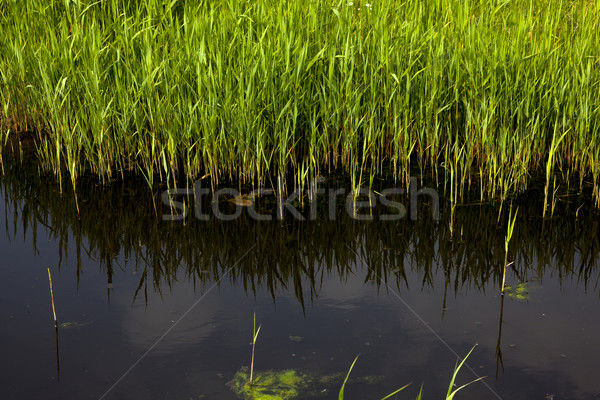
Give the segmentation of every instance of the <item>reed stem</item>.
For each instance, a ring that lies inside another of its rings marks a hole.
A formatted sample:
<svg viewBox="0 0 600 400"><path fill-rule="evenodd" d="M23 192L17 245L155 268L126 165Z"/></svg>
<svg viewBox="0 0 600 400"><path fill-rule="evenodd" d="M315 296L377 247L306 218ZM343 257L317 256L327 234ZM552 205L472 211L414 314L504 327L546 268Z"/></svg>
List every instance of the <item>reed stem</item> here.
<svg viewBox="0 0 600 400"><path fill-rule="evenodd" d="M254 312L253 336L252 349L252 355L250 371L250 378L249 383L251 387L253 383L253 375L254 361L255 349L255 345L261 326L258 327L258 331L256 328L256 316Z"/></svg>
<svg viewBox="0 0 600 400"><path fill-rule="evenodd" d="M507 233L505 237L505 250L504 265L501 290L501 295L504 295L505 283L506 273L508 262L508 252L509 244L513 234L515 224L518 211L518 207L513 217L512 214L512 204L509 213L509 218L507 230Z"/></svg>

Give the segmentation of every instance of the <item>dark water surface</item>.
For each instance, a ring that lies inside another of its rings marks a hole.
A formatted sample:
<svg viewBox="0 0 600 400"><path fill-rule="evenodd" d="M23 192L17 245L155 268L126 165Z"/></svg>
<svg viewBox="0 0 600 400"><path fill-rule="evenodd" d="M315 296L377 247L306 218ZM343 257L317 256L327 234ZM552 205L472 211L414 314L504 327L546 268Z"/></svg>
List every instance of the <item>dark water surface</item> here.
<svg viewBox="0 0 600 400"><path fill-rule="evenodd" d="M293 369L327 375L347 371L357 354L361 354L351 376L383 375L376 384L352 382L346 387L346 399L376 399L409 382L414 383L396 398L414 400L423 382L424 399L441 399L445 395L457 357L466 355L474 344L479 343L458 376L459 386L480 376L487 377L458 393L456 399L543 399L552 394L555 399L600 399L600 305L598 281L600 261L599 216L579 197L566 198L557 206L556 217L543 223L538 217L542 208L536 196L519 199L519 214L509 253L508 285L524 283L529 295L525 300L499 296L504 257L505 211L498 222L498 206L480 205L456 208L451 238L449 227L449 208L442 206L440 222L431 218L431 204L420 204L418 220L356 222L340 205L332 222L321 207L317 220L300 222L288 215L283 221L257 222L248 217L245 207L240 218L230 221L188 219L184 222L162 222L161 187L151 191L138 182L101 185L82 181L76 202L71 190L60 191L50 178L38 176L35 168L5 164L6 174L1 180L0 297L2 360L0 367L0 399L237 399L226 384L242 366L250 365L253 312L261 328L256 348L255 369ZM59 324L70 323L58 330L58 362L47 271L51 269ZM319 398L337 399L336 386L323 389Z"/></svg>

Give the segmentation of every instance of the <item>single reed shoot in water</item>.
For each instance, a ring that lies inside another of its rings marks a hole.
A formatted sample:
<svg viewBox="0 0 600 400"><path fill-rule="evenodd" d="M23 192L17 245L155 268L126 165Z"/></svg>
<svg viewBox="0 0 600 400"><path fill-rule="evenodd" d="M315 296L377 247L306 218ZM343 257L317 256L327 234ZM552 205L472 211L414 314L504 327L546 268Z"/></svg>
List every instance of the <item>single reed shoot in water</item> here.
<svg viewBox="0 0 600 400"><path fill-rule="evenodd" d="M253 336L252 349L252 355L250 371L250 377L249 382L251 387L252 386L253 380L253 369L254 363L255 345L261 326L258 327L258 331L256 328L256 317L254 312Z"/></svg>
<svg viewBox="0 0 600 400"><path fill-rule="evenodd" d="M512 205L509 214L509 218L506 237L505 238L505 252L504 265L501 290L501 295L504 295L505 283L506 272L507 266L508 249L510 241L511 240L518 211L518 207L516 210L514 216L512 216Z"/></svg>
<svg viewBox="0 0 600 400"><path fill-rule="evenodd" d="M55 328L57 328L58 327L57 322L57 318L56 314L54 301L53 292L52 282L50 269L48 267L48 271L50 290L51 296L52 306L54 321Z"/></svg>

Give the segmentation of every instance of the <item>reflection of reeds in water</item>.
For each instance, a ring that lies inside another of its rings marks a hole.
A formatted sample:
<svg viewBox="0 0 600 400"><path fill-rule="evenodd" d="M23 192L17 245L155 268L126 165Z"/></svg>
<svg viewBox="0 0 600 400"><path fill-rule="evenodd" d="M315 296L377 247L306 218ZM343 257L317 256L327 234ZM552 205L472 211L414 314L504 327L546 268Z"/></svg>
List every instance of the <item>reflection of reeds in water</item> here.
<svg viewBox="0 0 600 400"><path fill-rule="evenodd" d="M54 300L54 295L51 275L50 268L48 268L48 273L50 290L52 307L54 323L55 333L56 356L57 362L57 380L60 381L60 365L59 350L58 327L56 312Z"/></svg>
<svg viewBox="0 0 600 400"><path fill-rule="evenodd" d="M344 280L363 264L368 265L365 278L377 285L385 282L402 290L409 272L418 272L425 285L432 285L434 275L441 269L451 292L467 287L481 291L489 282L500 287L505 255L505 228L508 215L503 214L498 222L496 206L456 207L454 236L448 230L449 207L442 205L440 222L432 220L425 205L419 210L421 218L416 221L376 222L363 223L350 218L342 204L333 221L328 219L327 210L320 210L317 222L299 222L290 218L283 221L257 222L245 216L225 223L216 220L198 221L191 217L186 224L161 222L162 208L159 189L154 195L143 182L100 186L94 184L80 185L78 192L80 211L78 215L71 190L60 193L57 185L50 184L33 169L23 165L11 166L7 163L6 174L2 179L6 214L6 235L12 239L18 230L32 232L34 248L41 229L57 243L60 257L74 257L79 275L87 257L97 260L106 271L108 281L113 281L119 253L128 261L119 267L139 270L139 294L149 287L161 290L183 275L202 287L221 278L249 247L256 246L224 280L251 292L265 287L275 296L280 289L293 291L300 302L317 294L323 279L332 272ZM513 233L508 255L514 262L510 268L524 280L528 274L542 278L546 272L565 278L574 277L592 287L597 284L600 255L600 224L591 206L579 207L584 198L575 197L558 204L562 217L559 224L547 219L542 229L532 216L539 216L540 204L528 198L523 201L514 200L519 209ZM360 255L360 259L349 249L348 244ZM75 254L67 254L70 248L75 248ZM235 205L225 201L223 207Z"/></svg>
<svg viewBox="0 0 600 400"><path fill-rule="evenodd" d="M479 188L482 196L504 197L528 187L537 173L545 178L545 198L549 200L555 173L591 183L597 203L600 199L600 123L600 66L600 3L584 0L563 2L518 0L507 2L445 0L433 1L377 2L368 8L350 2L308 1L224 1L64 2L27 1L4 2L0 22L0 140L26 130L35 132L39 156L46 170L63 171L73 182L87 170L109 179L135 170L149 182L172 181L179 176L195 177L207 173L214 184L226 178L262 184L275 177L292 175L305 184L322 170L341 169L349 174L355 188L390 168L398 181L407 182L412 169L430 173L441 186L452 187L454 199L462 199L468 188Z"/></svg>
<svg viewBox="0 0 600 400"><path fill-rule="evenodd" d="M58 326L54 300L53 288L51 275L50 268L48 268L48 273L50 290L51 298L51 302L53 314L54 324L55 328L59 327Z"/></svg>

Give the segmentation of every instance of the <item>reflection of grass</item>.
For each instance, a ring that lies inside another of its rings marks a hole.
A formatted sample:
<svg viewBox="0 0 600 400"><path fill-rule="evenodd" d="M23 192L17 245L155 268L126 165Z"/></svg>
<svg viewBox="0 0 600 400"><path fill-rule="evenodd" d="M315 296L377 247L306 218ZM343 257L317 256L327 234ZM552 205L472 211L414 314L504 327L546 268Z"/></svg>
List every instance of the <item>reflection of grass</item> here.
<svg viewBox="0 0 600 400"><path fill-rule="evenodd" d="M192 177L207 173L214 183L225 178L264 183L272 176L291 174L305 184L322 169L340 169L350 174L354 186L371 181L388 166L400 181L406 181L412 168L428 171L462 195L471 183L485 195L505 197L528 186L536 172L545 177L547 199L556 172L599 187L600 173L597 163L600 152L599 3L587 0L553 1L373 1L371 8L360 2L250 0L246 1L61 1L25 0L3 2L0 20L0 140L19 131L34 130L38 141L37 153L47 169L66 172L73 180L87 170L106 178L120 177L124 171L136 171L150 181L172 181L181 174Z"/></svg>
<svg viewBox="0 0 600 400"><path fill-rule="evenodd" d="M84 274L87 260L97 261L110 282L118 277L118 269L138 273L140 298L154 291L166 290L178 279L195 280L197 287L204 287L222 278L251 293L259 288L266 288L276 300L280 291L289 290L296 294L299 302L310 301L310 297L319 293L321 277L333 273L342 280L360 270L362 265L346 244L353 243L369 267L365 279L377 286L385 282L403 291L411 274L417 274L423 285L433 288L438 265L444 268L445 286L449 299L453 291L480 291L490 287L500 288L503 270L491 266L503 266L505 255L505 230L497 229L498 211L494 206L457 207L455 218L455 231L462 234L452 242L448 228L449 211L442 202L440 223L424 217L416 223L379 223L359 224L346 213L342 203L334 221L323 216L313 223L257 223L243 214L241 218L224 224L214 219L203 223L191 217L187 224L161 222L160 188L153 195L143 182L80 185L78 191L80 213L76 209L73 191L67 190L61 194L58 185L47 176L40 176L37 164L26 154L23 163L5 157L5 171L0 188L7 212L0 217L9 241L15 240L25 231L31 234L34 252L39 242L48 238L56 243L59 267L68 261L74 265L77 276ZM547 224L542 231L536 219L543 203L527 198L513 200L519 208L508 257L514 262L512 269L521 282L534 275L541 279L550 274L566 279L576 276L588 286L596 284L600 271L600 225L591 206L579 207L586 198L577 198L561 205L562 223ZM253 245L256 249L242 259L226 278L222 275ZM507 226L508 211L500 225ZM125 259L122 265L119 261L119 253Z"/></svg>

